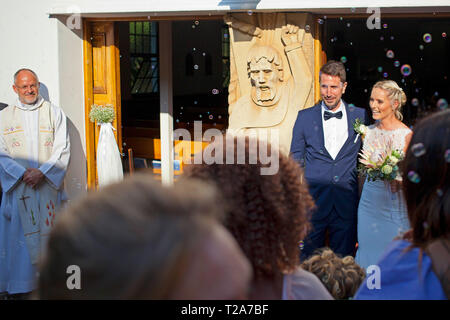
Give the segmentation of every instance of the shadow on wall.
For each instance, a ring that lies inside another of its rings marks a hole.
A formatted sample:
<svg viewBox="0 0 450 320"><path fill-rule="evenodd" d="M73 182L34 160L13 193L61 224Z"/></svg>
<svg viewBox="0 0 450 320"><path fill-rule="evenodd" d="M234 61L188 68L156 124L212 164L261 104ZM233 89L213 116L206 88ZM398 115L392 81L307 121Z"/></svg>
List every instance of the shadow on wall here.
<svg viewBox="0 0 450 320"><path fill-rule="evenodd" d="M85 175L86 177L85 168L79 163L86 163L86 156L84 152L80 134L78 130L65 111L67 122L67 127L69 134L71 147L70 150L71 157L65 178L65 189L70 201L74 200L80 196L85 195L86 187ZM48 88L45 84L41 82L39 92L44 99L50 101ZM75 157L76 155L76 161L74 162ZM58 106L62 108L64 106Z"/></svg>
<svg viewBox="0 0 450 320"><path fill-rule="evenodd" d="M39 85L39 93L44 99L45 100L50 101L48 88L44 83L40 82Z"/></svg>

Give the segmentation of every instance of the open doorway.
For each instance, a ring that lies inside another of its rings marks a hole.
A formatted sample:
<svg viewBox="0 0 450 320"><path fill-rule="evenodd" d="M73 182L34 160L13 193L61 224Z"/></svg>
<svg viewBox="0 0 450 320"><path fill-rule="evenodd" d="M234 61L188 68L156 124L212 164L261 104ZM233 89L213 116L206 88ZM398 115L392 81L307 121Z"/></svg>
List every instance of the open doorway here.
<svg viewBox="0 0 450 320"><path fill-rule="evenodd" d="M229 45L228 27L221 20L172 21L172 34L173 106L174 129L183 128L189 130L193 139L194 121L202 121L202 131L214 127L224 132L228 124ZM159 54L159 37L157 21L128 21L114 23L118 31L120 58L120 75L123 152L126 156L131 148L136 167L148 167L158 174L161 157L160 150L160 89ZM175 154L174 174L180 174L183 169ZM129 163L126 158L124 163ZM127 165L124 170L129 170Z"/></svg>
<svg viewBox="0 0 450 320"><path fill-rule="evenodd" d="M382 19L380 29L369 30L366 25L366 19L358 19L341 17L324 19L319 20L324 26L324 32L323 46L329 60L341 60L347 68L347 79L349 84L344 98L347 102L368 109L368 103L372 86L379 80L388 79L396 81L405 92L407 97L407 103L403 108L404 122L411 127L417 120L432 112L447 108L450 97L450 62L448 58L450 54L450 23L448 19L431 18L396 18Z"/></svg>

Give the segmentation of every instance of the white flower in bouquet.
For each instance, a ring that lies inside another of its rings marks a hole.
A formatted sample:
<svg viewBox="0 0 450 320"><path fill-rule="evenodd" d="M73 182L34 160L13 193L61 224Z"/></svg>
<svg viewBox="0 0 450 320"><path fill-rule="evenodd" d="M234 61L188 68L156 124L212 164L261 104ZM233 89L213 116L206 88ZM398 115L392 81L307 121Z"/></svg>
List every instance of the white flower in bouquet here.
<svg viewBox="0 0 450 320"><path fill-rule="evenodd" d="M395 166L400 160L400 159L393 155L392 154L389 158L389 162L393 165Z"/></svg>
<svg viewBox="0 0 450 320"><path fill-rule="evenodd" d="M392 166L391 166L387 164L385 165L381 168L381 172L386 175L389 175L393 170Z"/></svg>

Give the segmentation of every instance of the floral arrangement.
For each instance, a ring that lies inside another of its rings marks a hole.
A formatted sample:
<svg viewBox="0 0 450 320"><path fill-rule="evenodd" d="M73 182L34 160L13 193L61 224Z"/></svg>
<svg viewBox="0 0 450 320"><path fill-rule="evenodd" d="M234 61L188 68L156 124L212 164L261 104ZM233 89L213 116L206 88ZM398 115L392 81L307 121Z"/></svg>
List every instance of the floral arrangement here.
<svg viewBox="0 0 450 320"><path fill-rule="evenodd" d="M354 123L353 126L354 129L357 134L358 134L354 142L356 143L357 140L359 136L364 137L366 133L368 128L363 124L359 118L357 118Z"/></svg>
<svg viewBox="0 0 450 320"><path fill-rule="evenodd" d="M398 163L404 159L404 155L403 152L393 148L393 141L389 138L384 140L378 141L371 144L365 143L360 155L358 170L359 172L367 175L369 181L382 180L390 181L394 180L398 177L400 177L400 172Z"/></svg>
<svg viewBox="0 0 450 320"><path fill-rule="evenodd" d="M89 116L91 122L104 123L110 123L114 120L115 116L115 112L113 106L109 104L104 105L99 105L93 104L90 111Z"/></svg>

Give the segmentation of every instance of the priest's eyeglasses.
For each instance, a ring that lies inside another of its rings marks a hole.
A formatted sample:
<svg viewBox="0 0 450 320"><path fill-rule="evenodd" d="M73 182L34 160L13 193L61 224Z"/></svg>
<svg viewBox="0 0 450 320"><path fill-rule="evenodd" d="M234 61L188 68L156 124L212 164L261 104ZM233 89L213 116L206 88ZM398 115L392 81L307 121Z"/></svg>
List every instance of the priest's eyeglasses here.
<svg viewBox="0 0 450 320"><path fill-rule="evenodd" d="M31 84L33 85L25 86L17 86L17 88L21 89L19 90L24 90L28 89L33 90L37 88L38 88L38 84Z"/></svg>

